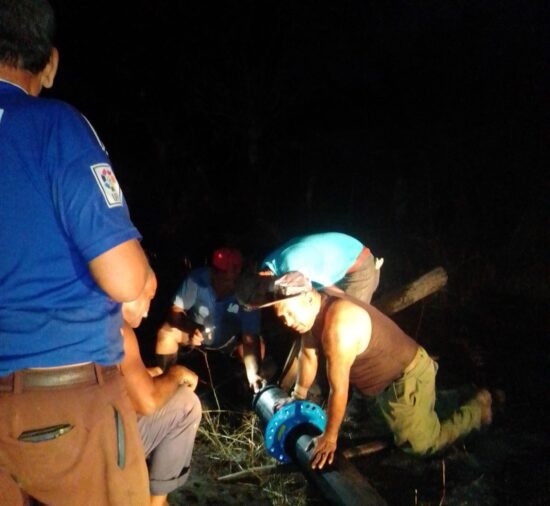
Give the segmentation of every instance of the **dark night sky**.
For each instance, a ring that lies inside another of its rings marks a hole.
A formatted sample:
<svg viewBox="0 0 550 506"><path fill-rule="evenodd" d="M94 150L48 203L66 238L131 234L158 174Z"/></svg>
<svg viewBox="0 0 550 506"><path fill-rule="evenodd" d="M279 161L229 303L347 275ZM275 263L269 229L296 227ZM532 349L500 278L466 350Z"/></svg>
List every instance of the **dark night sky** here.
<svg viewBox="0 0 550 506"><path fill-rule="evenodd" d="M176 2L172 1L84 2L57 0L61 65L56 86L50 94L73 103L91 120L107 147L146 248L170 264L183 254L199 261L221 242L233 242L254 258L293 234L334 228L354 234L387 259L387 276L406 279L440 263L458 274L472 259L483 258L498 276L547 277L547 237L548 179L545 158L548 141L548 9L545 2L493 1L292 1Z"/></svg>

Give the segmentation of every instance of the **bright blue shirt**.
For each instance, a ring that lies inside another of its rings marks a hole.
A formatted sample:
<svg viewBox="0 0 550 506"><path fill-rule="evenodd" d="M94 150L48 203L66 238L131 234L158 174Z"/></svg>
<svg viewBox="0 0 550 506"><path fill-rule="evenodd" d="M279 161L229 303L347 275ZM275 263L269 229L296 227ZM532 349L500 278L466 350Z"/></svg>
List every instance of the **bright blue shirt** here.
<svg viewBox="0 0 550 506"><path fill-rule="evenodd" d="M122 359L123 351L120 329L122 324L120 305L109 298L92 279L88 267L89 261L125 241L142 237L131 222L126 204L110 165L109 158L94 131L82 115L71 106L60 101L30 96L18 86L2 81L0 85L0 170L3 178L0 190L0 376L26 367L49 367L91 361L104 365L116 364Z"/></svg>
<svg viewBox="0 0 550 506"><path fill-rule="evenodd" d="M356 261L364 246L360 241L346 234L335 232L326 232L297 237L290 240L266 256L261 265L262 269L267 267L276 277L292 271L300 271L310 279L316 288L322 288L335 284L343 278L348 270Z"/></svg>
<svg viewBox="0 0 550 506"><path fill-rule="evenodd" d="M217 300L214 290L211 284L210 270L207 266L192 270L186 277L177 291L173 300L173 304L181 309L185 310L186 314L195 322L205 327L203 346L210 348L221 348L237 335L246 334L258 336L260 326L260 311L246 311L237 301L234 294Z"/></svg>

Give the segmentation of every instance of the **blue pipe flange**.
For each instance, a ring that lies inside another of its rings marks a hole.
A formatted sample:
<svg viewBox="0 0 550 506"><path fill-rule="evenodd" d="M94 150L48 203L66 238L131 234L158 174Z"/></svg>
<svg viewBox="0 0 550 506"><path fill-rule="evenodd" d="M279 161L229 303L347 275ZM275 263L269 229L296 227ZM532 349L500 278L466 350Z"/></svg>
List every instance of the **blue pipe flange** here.
<svg viewBox="0 0 550 506"><path fill-rule="evenodd" d="M285 440L289 433L295 428L304 424L310 424L317 428L323 433L326 423L326 417L325 413L321 407L309 401L298 400L285 405L274 414L269 421L265 430L264 436L266 449L270 455L278 461L284 463L292 462L285 450Z"/></svg>

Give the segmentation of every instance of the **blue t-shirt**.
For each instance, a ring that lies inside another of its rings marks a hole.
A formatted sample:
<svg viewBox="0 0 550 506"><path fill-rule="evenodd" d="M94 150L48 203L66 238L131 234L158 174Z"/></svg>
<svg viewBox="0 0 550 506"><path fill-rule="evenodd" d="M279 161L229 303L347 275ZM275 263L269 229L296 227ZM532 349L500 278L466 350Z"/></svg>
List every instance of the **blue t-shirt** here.
<svg viewBox="0 0 550 506"><path fill-rule="evenodd" d="M30 96L18 86L2 81L0 85L0 169L2 176L0 197L0 376L27 367L48 367L90 361L105 365L118 363L123 355L120 305L108 297L91 278L87 263L97 256L130 239L142 238L131 222L124 198L111 168L109 158L94 131L82 115L72 107L60 101Z"/></svg>
<svg viewBox="0 0 550 506"><path fill-rule="evenodd" d="M316 288L322 288L335 284L343 278L348 270L354 263L364 247L360 241L346 234L334 232L314 234L293 238L266 256L261 265L262 269L267 267L276 277L292 271L300 271L310 279Z"/></svg>
<svg viewBox="0 0 550 506"><path fill-rule="evenodd" d="M233 337L241 334L258 335L260 326L260 311L246 311L237 301L234 294L217 300L210 278L210 268L202 267L193 270L188 274L177 291L173 300L174 305L184 310L193 321L205 327L203 346L215 349L222 347L230 341Z"/></svg>

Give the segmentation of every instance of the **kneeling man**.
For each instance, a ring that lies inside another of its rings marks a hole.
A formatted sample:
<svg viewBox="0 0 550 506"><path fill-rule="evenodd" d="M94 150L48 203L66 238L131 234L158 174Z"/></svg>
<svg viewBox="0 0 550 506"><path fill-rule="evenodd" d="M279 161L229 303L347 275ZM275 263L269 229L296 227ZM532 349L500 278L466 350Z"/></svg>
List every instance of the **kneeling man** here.
<svg viewBox="0 0 550 506"><path fill-rule="evenodd" d="M242 304L255 309L273 305L276 314L284 324L303 335L297 377L292 397L304 400L317 372L318 352L325 355L330 389L327 410L327 423L324 433L317 437L311 461L312 468L322 469L326 463L331 464L336 450L339 430L345 415L349 386L353 386L370 399L393 435L395 444L411 454L428 455L438 452L472 431L492 422L491 395L487 390L479 390L475 397L457 409L446 419L440 420L435 410L436 391L435 384L437 365L420 345L405 333L390 319L371 305L343 296L329 296L312 288L310 280L295 270L276 279L253 275L242 278L237 289L237 296Z"/></svg>

